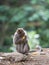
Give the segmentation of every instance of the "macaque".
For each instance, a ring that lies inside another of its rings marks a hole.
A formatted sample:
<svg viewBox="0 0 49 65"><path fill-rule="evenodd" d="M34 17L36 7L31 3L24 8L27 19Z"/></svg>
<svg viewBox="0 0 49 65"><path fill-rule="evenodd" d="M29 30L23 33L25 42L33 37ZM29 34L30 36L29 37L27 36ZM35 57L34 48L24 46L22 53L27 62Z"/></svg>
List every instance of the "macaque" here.
<svg viewBox="0 0 49 65"><path fill-rule="evenodd" d="M13 41L13 42L16 46L17 53L18 52L23 54L27 54L28 53L30 48L29 47L28 42L27 35L26 31L22 28L18 28L14 34Z"/></svg>

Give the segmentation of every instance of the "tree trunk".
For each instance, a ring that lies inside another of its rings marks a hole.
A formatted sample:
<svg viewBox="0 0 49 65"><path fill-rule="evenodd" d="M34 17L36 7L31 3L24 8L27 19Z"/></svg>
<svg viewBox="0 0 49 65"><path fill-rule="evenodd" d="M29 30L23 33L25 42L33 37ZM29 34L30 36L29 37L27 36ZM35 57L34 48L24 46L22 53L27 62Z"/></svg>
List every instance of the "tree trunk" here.
<svg viewBox="0 0 49 65"><path fill-rule="evenodd" d="M1 31L0 40L0 46L2 46L4 42L5 36L5 22L2 22L1 25L1 29L0 33Z"/></svg>

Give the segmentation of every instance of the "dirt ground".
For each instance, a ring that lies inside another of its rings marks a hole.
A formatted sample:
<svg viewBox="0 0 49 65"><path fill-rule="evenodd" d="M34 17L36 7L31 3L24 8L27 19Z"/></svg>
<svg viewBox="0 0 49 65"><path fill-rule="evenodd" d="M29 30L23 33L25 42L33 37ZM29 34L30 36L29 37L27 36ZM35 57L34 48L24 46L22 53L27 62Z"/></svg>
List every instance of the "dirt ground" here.
<svg viewBox="0 0 49 65"><path fill-rule="evenodd" d="M29 55L24 55L16 52L8 53L4 53L0 52L0 65L49 65L49 48L45 48L44 47L43 52L32 52L27 54Z"/></svg>

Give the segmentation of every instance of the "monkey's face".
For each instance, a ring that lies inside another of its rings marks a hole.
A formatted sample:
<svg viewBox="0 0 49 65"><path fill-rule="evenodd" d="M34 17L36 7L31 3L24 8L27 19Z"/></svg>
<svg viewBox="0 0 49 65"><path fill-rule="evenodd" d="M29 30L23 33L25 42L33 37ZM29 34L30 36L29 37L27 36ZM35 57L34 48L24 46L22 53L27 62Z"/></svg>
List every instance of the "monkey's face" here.
<svg viewBox="0 0 49 65"><path fill-rule="evenodd" d="M23 35L25 34L23 29L22 28L18 28L20 29L17 29L17 33L21 36L25 36Z"/></svg>
<svg viewBox="0 0 49 65"><path fill-rule="evenodd" d="M24 31L21 29L20 29L16 32L19 34L20 34Z"/></svg>

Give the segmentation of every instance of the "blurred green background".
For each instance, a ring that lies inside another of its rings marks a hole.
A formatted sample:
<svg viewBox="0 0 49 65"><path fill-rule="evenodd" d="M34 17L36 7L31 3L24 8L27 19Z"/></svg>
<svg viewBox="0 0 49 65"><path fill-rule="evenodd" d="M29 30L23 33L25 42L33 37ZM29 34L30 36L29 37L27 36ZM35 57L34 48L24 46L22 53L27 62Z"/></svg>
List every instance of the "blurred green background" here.
<svg viewBox="0 0 49 65"><path fill-rule="evenodd" d="M38 44L40 44L44 49L44 47L48 48L49 46L49 0L0 0L0 52L10 52L15 51L15 47L14 47L12 39L13 37L13 35L16 29L21 27L25 29L27 31L28 35L28 41L29 39L28 43L30 47L30 49L36 48L34 47Z"/></svg>

